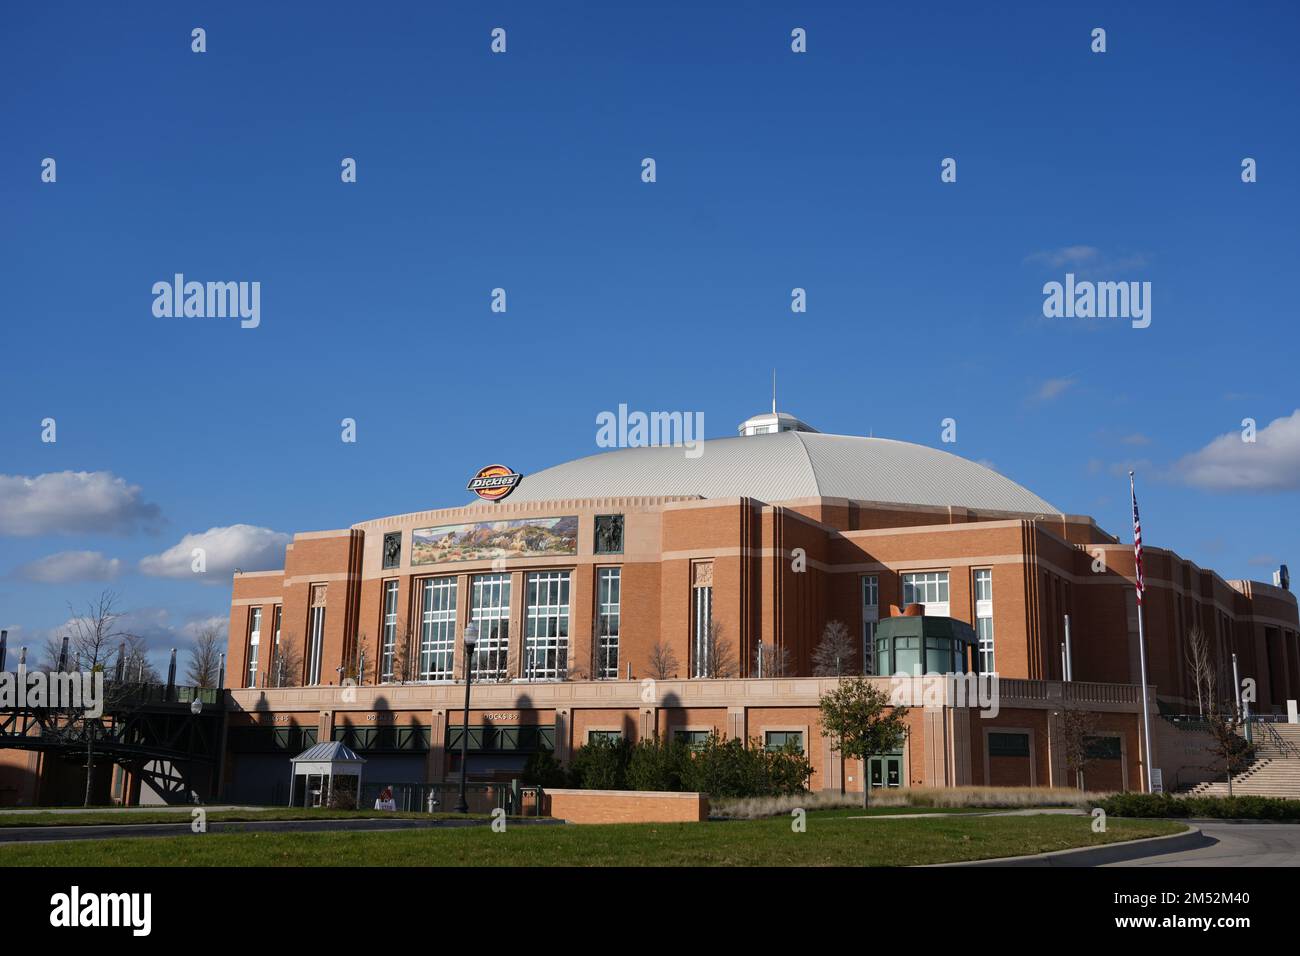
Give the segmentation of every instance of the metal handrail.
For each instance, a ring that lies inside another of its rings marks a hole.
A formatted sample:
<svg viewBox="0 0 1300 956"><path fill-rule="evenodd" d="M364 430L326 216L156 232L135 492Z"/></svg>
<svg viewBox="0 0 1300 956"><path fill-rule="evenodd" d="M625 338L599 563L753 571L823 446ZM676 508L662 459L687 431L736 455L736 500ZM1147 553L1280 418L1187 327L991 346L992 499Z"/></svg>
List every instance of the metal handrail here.
<svg viewBox="0 0 1300 956"><path fill-rule="evenodd" d="M1271 743L1281 749L1283 753L1290 757L1300 759L1300 750L1292 743L1283 737L1267 722L1261 722L1259 725L1263 730Z"/></svg>

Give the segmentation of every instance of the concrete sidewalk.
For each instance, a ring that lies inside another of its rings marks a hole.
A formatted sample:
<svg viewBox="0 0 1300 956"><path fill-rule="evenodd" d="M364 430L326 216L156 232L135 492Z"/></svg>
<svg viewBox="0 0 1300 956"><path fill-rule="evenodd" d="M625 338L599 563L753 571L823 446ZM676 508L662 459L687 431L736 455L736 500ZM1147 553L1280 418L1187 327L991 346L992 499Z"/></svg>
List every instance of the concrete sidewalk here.
<svg viewBox="0 0 1300 956"><path fill-rule="evenodd" d="M207 833L272 832L370 832L491 826L490 818L420 820L414 819L363 818L359 819L210 822L207 826ZM112 824L89 826L0 827L0 844L41 843L83 840L178 836L203 836L192 832L190 823ZM509 818L509 826L565 826L563 821L546 818ZM0 850L0 866L5 862Z"/></svg>
<svg viewBox="0 0 1300 956"><path fill-rule="evenodd" d="M1204 835L1198 827L1192 827L1189 832L1091 847L1084 847L1037 854L933 865L944 867L986 867L990 866L1035 867L1096 867L1110 865L1122 865L1124 861L1140 859L1156 855L1198 850L1214 844L1214 840Z"/></svg>

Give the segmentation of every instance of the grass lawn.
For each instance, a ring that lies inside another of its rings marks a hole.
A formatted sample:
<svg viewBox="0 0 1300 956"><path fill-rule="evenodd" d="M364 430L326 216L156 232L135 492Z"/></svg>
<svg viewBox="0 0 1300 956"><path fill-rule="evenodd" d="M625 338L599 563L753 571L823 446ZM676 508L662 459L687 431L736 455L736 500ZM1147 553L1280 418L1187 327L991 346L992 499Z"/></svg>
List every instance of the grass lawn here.
<svg viewBox="0 0 1300 956"><path fill-rule="evenodd" d="M1182 832L1185 825L1165 820L1109 820L1106 834L1092 833L1089 816L980 817L960 814L925 820L897 820L884 825L816 811L808 815L806 833L793 833L788 818L689 824L637 824L594 826L509 827L499 834L486 827L380 832L289 833L232 833L0 846L0 866L620 866L730 866L913 865L1035 853Z"/></svg>
<svg viewBox="0 0 1300 956"><path fill-rule="evenodd" d="M929 814L947 814L992 813L998 811L986 808L968 807L919 807L915 806L877 807L865 808L860 807L846 808L837 808L825 810L810 811L810 815L819 818L842 818ZM785 814L783 818L788 818L790 814Z"/></svg>
<svg viewBox="0 0 1300 956"><path fill-rule="evenodd" d="M192 819L189 810L182 811L107 810L70 813L51 812L26 814L0 814L0 828L52 826L136 825L164 823L188 825ZM341 810L294 808L273 808L264 810L241 810L209 811L206 818L210 822L237 822L313 819L396 818L421 819L442 819L459 818L463 815L452 812L432 814L417 812L388 812L368 810Z"/></svg>

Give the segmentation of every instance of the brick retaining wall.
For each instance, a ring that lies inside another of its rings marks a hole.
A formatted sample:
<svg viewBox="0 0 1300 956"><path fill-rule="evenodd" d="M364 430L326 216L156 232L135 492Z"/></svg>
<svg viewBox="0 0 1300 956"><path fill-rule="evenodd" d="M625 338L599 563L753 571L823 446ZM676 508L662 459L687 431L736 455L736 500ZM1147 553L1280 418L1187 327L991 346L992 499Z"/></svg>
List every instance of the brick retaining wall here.
<svg viewBox="0 0 1300 956"><path fill-rule="evenodd" d="M706 795L698 793L556 789L546 789L543 808L553 817L571 823L585 824L668 822L700 822L708 819L709 805Z"/></svg>

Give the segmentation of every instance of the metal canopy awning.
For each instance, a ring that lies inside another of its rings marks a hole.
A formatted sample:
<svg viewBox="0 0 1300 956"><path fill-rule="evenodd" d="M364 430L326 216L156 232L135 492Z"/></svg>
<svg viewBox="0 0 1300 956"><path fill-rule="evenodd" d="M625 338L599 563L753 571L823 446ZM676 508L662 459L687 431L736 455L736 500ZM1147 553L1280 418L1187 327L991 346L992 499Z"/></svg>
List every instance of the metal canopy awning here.
<svg viewBox="0 0 1300 956"><path fill-rule="evenodd" d="M291 760L297 774L319 774L330 773L335 769L356 767L357 771L367 761L341 742L332 741L315 744Z"/></svg>
<svg viewBox="0 0 1300 956"><path fill-rule="evenodd" d="M297 779L302 776L327 778L328 783L323 792L328 793L334 791L334 778L356 778L355 789L359 793L363 766L366 761L342 742L331 741L314 745L291 759L290 806L295 805Z"/></svg>

